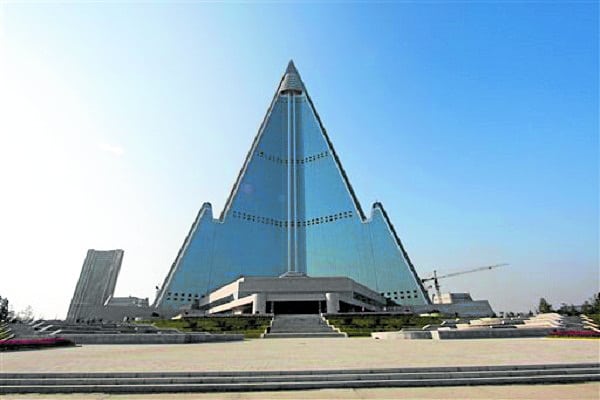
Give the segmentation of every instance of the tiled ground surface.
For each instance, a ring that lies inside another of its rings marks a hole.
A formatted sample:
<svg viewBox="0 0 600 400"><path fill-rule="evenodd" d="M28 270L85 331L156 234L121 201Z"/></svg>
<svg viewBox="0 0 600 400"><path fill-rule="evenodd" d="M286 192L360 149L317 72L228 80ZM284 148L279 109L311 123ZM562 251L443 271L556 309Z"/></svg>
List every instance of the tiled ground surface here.
<svg viewBox="0 0 600 400"><path fill-rule="evenodd" d="M600 396L600 383L587 383L586 384L564 385L475 386L461 387L429 388L358 389L346 389L301 391L259 392L243 393L206 393L138 395L117 395L95 394L73 395L20 395L2 397L3 400L48 399L82 400L153 399L164 399L168 400L179 399L186 400L197 399L250 400L289 400L346 399L350 400L365 399L448 399L456 400L473 399L521 399L544 400L598 400Z"/></svg>
<svg viewBox="0 0 600 400"><path fill-rule="evenodd" d="M291 370L376 368L425 366L573 363L582 362L600 362L600 340L529 339L451 340L446 341L418 340L376 340L368 338L351 339L259 339L240 342L179 345L88 345L80 347L33 351L0 353L0 372L69 371L204 371Z"/></svg>

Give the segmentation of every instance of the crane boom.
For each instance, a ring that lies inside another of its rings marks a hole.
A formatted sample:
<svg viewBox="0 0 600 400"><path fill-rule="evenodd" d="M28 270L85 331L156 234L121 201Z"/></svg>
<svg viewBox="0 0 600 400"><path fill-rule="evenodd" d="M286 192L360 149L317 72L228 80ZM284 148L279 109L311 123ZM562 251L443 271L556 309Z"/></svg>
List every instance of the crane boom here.
<svg viewBox="0 0 600 400"><path fill-rule="evenodd" d="M502 264L498 264L480 267L468 270L455 272L443 275L441 275L437 276L437 279L452 277L464 274L480 271L493 269L499 267L509 265L506 263L500 263ZM430 278L423 279L423 281L433 280L434 278L432 277Z"/></svg>
<svg viewBox="0 0 600 400"><path fill-rule="evenodd" d="M436 269L433 272L433 276L428 278L421 279L422 282L433 281L436 294L438 299L441 298L441 292L440 288L439 279L451 277L479 271L488 270L507 265L510 265L507 263L500 263L502 264L497 264L486 266L476 268L462 271L459 271L439 276L438 277Z"/></svg>

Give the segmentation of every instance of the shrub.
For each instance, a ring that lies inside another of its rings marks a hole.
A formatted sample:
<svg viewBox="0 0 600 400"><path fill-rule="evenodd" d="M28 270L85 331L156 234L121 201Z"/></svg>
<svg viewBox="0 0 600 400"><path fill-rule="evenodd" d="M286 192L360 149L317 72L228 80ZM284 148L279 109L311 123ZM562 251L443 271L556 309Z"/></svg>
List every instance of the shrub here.
<svg viewBox="0 0 600 400"><path fill-rule="evenodd" d="M423 317L412 315L362 315L364 316L341 317L336 317L328 318L328 322L332 325L351 336L370 336L371 332L384 331L397 331L407 327L418 328L431 324L437 324L441 323L442 319L438 317L428 316L430 317Z"/></svg>
<svg viewBox="0 0 600 400"><path fill-rule="evenodd" d="M56 338L45 338L23 339L9 339L0 341L0 351L5 351L27 349L34 349L52 347L60 347L73 346L76 344L70 340L58 337Z"/></svg>
<svg viewBox="0 0 600 400"><path fill-rule="evenodd" d="M141 321L141 323L150 323L160 328L174 328L186 332L194 331L192 332L223 333L241 333L247 338L257 338L264 332L271 321L271 317L261 317L255 316L241 317L214 317L208 316L203 317L186 318L177 320L167 320Z"/></svg>
<svg viewBox="0 0 600 400"><path fill-rule="evenodd" d="M553 330L547 337L562 338L591 338L600 339L600 333L595 331L587 330Z"/></svg>

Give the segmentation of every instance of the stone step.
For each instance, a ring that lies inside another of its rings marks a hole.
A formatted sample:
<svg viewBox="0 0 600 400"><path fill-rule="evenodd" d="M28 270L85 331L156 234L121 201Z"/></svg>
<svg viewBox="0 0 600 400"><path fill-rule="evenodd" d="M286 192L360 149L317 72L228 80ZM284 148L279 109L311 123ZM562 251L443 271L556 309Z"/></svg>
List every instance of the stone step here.
<svg viewBox="0 0 600 400"><path fill-rule="evenodd" d="M338 332L328 325L319 314L300 314L298 315L277 315L275 316L268 333L263 336L266 338L295 338L304 337L308 338L315 337L346 337L346 335Z"/></svg>
<svg viewBox="0 0 600 400"><path fill-rule="evenodd" d="M596 364L570 364L563 365L468 367L414 368L396 369L316 371L262 371L191 373L176 372L150 373L60 373L56 374L48 373L29 374L7 373L0 374L0 393L89 393L93 392L108 393L205 392L282 390L299 390L333 388L411 387L516 384L569 383L600 381L600 366Z"/></svg>
<svg viewBox="0 0 600 400"><path fill-rule="evenodd" d="M21 323L9 323L8 326L15 336L16 337L26 337L35 336L36 332L34 328L27 324Z"/></svg>
<svg viewBox="0 0 600 400"><path fill-rule="evenodd" d="M255 376L283 376L347 374L353 374L412 373L444 373L500 371L549 371L556 370L593 369L600 371L600 363L592 362L590 363L565 363L543 364L494 365L417 367L380 368L305 370L261 370L227 371L183 371L137 372L0 372L0 379L15 379L20 378L35 379L80 377L81 378L116 378L157 377L188 377Z"/></svg>
<svg viewBox="0 0 600 400"><path fill-rule="evenodd" d="M119 393L123 394L164 393L217 392L224 392L277 391L331 389L362 388L417 387L449 386L492 385L554 384L569 384L582 383L600 380L599 375L567 375L565 376L552 376L493 378L437 379L431 381L416 379L407 380L377 381L364 380L352 381L319 382L307 381L263 383L219 384L176 384L154 385L93 385L71 386L8 386L0 387L0 394L17 394L38 393L42 394L73 393Z"/></svg>
<svg viewBox="0 0 600 400"><path fill-rule="evenodd" d="M334 331L333 332L330 328L324 329L326 328L310 328L300 327L296 329L296 328L291 327L287 327L284 329L270 329L272 330L268 333L339 333Z"/></svg>
<svg viewBox="0 0 600 400"><path fill-rule="evenodd" d="M278 332L274 333L268 333L263 336L266 339L296 338L347 338L346 334L337 332L281 332L283 333Z"/></svg>
<svg viewBox="0 0 600 400"><path fill-rule="evenodd" d="M343 381L360 380L364 378L366 374L348 374L274 375L250 376L207 376L173 377L169 376L159 377L138 377L122 378L112 377L90 378L38 378L30 379L0 378L0 384L9 386L30 385L36 386L45 385L106 385L177 384L240 383L279 382L308 380L315 381ZM487 378L513 376L517 377L525 374L529 376L572 375L597 374L599 370L592 368L574 368L572 369L513 371L482 371L456 372L452 373L452 378ZM369 380L432 379L443 379L449 377L447 372L390 373L367 373Z"/></svg>

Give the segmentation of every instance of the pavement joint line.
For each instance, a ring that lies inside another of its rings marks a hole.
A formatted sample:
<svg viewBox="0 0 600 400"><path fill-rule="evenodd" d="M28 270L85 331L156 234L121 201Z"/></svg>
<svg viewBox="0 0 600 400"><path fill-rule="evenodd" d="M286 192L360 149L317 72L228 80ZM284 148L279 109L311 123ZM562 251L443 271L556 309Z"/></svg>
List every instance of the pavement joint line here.
<svg viewBox="0 0 600 400"><path fill-rule="evenodd" d="M166 376L177 377L216 376L220 377L233 376L298 375L343 374L401 373L439 372L497 371L520 370L538 370L568 368L600 368L600 363L562 363L558 364L539 364L517 365L471 366L414 367L407 368L349 369L316 370L260 371L227 371L187 372L183 371L163 372L62 372L55 373L51 372L27 373L12 372L0 373L0 378L35 378L52 377L57 378L78 376L84 378L107 377L123 378L148 377L161 377Z"/></svg>
<svg viewBox="0 0 600 400"><path fill-rule="evenodd" d="M68 380L57 382L52 381L48 382L39 381L27 382L4 382L4 386L53 386L96 385L146 385L169 384L173 385L180 384L218 384L253 383L282 383L295 382L290 380L275 379L247 380L210 380L194 379L186 381L180 379L168 379L133 381L129 380L125 381L117 381L113 379L90 382L81 382L77 380ZM483 378L495 378L522 377L522 375L514 374L502 374L494 376L484 376L480 375L468 376L461 375L445 376L441 374L438 376L430 377L418 376L414 377L402 376L394 376L374 377L370 376L364 377L354 377L351 379L333 379L329 378L317 379L311 379L310 382L347 381L363 381L368 380L375 381L385 381L398 380L402 378L411 380L412 379L443 379L447 378L458 379ZM578 371L575 373L562 373L547 375L534 375L537 376L552 376L575 375L598 375L598 371Z"/></svg>
<svg viewBox="0 0 600 400"><path fill-rule="evenodd" d="M400 373L394 372L363 374L339 374L335 373L331 374L305 375L287 375L267 374L260 376L253 375L245 376L171 376L167 375L163 376L157 376L117 377L113 376L93 377L80 377L76 376L62 377L55 377L49 376L45 377L27 378L22 377L12 378L6 378L0 377L0 382L11 383L17 382L40 381L55 382L89 380L90 381L106 381L110 380L115 381L132 382L136 381L149 382L161 380L176 380L184 382L192 380L199 380L233 382L237 380L266 380L270 379L283 380L297 379L304 377L309 377L313 379L334 379L345 378L362 379L366 376L384 379L389 379L400 376L413 376L425 378L429 376L445 376L449 375L456 376L506 375L513 376L525 375L529 374L538 375L549 374L547 375L560 374L592 373L600 372L600 368L588 367L575 367L573 368L564 368L521 370L491 371L464 371L452 372L430 371Z"/></svg>
<svg viewBox="0 0 600 400"><path fill-rule="evenodd" d="M117 393L152 393L185 392L218 392L243 391L292 390L321 389L330 388L350 388L401 387L456 386L489 385L519 384L564 383L600 381L600 374L593 375L567 376L554 377L538 377L534 378L524 377L520 379L496 378L462 379L412 380L376 381L364 381L360 382L350 381L326 382L326 385L309 382L297 382L285 384L274 383L264 384L251 384L216 385L212 384L206 385L201 384L189 385L155 385L115 386L107 385L55 387L36 386L32 387L0 387L0 393L71 393L94 392Z"/></svg>

